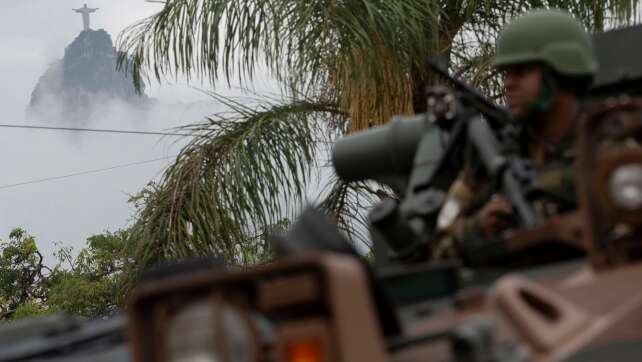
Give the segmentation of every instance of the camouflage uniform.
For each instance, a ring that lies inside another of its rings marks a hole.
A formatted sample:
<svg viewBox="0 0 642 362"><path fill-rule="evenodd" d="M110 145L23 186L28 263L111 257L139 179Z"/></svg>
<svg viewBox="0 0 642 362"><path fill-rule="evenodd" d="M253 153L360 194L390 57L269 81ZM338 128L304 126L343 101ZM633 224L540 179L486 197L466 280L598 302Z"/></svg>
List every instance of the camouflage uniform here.
<svg viewBox="0 0 642 362"><path fill-rule="evenodd" d="M486 259L492 258L494 255L481 255L481 246L489 241L484 239L479 226L474 217L475 215L493 195L495 190L493 186L474 167L468 167L460 173L456 183L461 200L462 213L444 233L444 237L433 251L433 257L440 259L457 256L469 263L482 262ZM556 147L550 147L546 153L544 162L535 165L538 183L545 199L535 205L543 216L547 216L570 211L576 208L574 174L575 144L573 138ZM494 252L501 253L500 249L495 249Z"/></svg>
<svg viewBox="0 0 642 362"><path fill-rule="evenodd" d="M511 153L530 158L529 139L529 129L537 128L537 117L549 110L552 104L559 77L564 77L578 87L573 89L578 96L585 90L598 67L593 49L592 40L581 24L567 14L559 11L541 10L531 12L515 20L502 31L498 39L494 65L499 68L526 63L538 63L544 66L539 96L530 106L527 116L514 120L523 126L522 136L504 145ZM470 263L485 262L501 252L501 243L483 238L475 215L491 198L495 189L490 183L484 180L485 174L470 160L451 189L450 196L454 195L460 209L458 216L442 228L443 237L432 250L434 258L450 257L454 254ZM534 205L545 216L576 209L574 178L574 140L572 135L562 143L548 146L542 161L535 163L539 183L546 196L546 200ZM488 248L488 244L496 244L498 248Z"/></svg>

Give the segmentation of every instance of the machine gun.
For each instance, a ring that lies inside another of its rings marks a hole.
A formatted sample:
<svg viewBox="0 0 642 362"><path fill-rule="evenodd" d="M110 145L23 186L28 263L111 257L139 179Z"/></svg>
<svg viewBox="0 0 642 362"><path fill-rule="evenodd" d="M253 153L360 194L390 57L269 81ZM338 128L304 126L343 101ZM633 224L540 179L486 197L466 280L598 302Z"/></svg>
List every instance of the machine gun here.
<svg viewBox="0 0 642 362"><path fill-rule="evenodd" d="M439 88L427 90L428 113L412 117L398 117L385 126L348 136L338 141L333 152L333 162L338 175L346 181L375 180L388 185L402 197L400 202L390 199L385 200L375 207L370 216L375 244L385 243L392 248L392 259L413 261L424 259L430 242L434 238L439 216L444 206L449 190L466 162L465 153L470 151L477 156L487 175L507 197L517 218L517 228L531 228L541 224L541 218L532 206L532 201L539 195L536 176L530 163L516 154L503 152L500 139L516 132L508 121L509 117L505 110L489 101L472 88L452 77L434 62L428 62L429 67L447 79L455 88L455 93Z"/></svg>

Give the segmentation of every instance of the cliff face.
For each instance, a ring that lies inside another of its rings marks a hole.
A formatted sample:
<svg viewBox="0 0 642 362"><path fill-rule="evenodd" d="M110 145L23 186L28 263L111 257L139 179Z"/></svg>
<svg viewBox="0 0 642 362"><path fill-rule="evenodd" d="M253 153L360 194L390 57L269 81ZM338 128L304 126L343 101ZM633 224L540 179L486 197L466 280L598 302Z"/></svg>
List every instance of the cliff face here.
<svg viewBox="0 0 642 362"><path fill-rule="evenodd" d="M28 111L28 116L44 119L58 117L78 120L89 117L96 106L109 100L119 100L134 105L146 106L150 102L143 89L141 94L136 93L131 76L122 71L116 71L117 53L109 34L103 30L87 30L80 33L76 39L66 48L64 58L51 64L45 73L39 80L31 96Z"/></svg>

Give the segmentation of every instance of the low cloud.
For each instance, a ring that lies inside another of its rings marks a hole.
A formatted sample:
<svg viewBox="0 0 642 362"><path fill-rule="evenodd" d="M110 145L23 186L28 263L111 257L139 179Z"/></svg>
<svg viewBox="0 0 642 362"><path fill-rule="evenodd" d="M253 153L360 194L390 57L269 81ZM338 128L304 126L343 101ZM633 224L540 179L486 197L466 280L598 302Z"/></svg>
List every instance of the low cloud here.
<svg viewBox="0 0 642 362"><path fill-rule="evenodd" d="M93 234L125 227L133 216L132 206L127 202L129 195L140 191L149 181L159 177L171 159L91 174L8 188L2 186L171 156L176 155L187 139L155 136L69 132L0 128L0 238L6 238L13 227L21 227L36 236L39 246L49 257L56 241L77 248L83 247L87 237ZM0 21L0 95L0 124L29 124L150 131L165 130L197 121L218 108L210 102L192 103L205 97L197 91L182 86L175 95L170 87L162 87L161 100L144 109L113 99L103 99L97 103L87 118L71 122L63 117L47 117L47 112L37 121L25 119L25 112L32 92L38 80L51 64L62 58L65 48L78 34L82 27L81 18L70 9L82 5L82 1L16 0L4 0ZM86 3L90 6L102 8L91 21L96 28L105 28L114 38L127 25L152 14L159 7L148 3L125 0L98 0ZM54 101L48 105L52 111L61 106Z"/></svg>

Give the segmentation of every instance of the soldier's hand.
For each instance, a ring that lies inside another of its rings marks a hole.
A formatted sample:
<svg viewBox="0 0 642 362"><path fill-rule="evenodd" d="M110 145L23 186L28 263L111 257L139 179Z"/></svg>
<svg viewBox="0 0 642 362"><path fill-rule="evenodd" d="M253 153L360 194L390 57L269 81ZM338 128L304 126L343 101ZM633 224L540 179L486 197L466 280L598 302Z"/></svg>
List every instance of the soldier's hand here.
<svg viewBox="0 0 642 362"><path fill-rule="evenodd" d="M509 228L512 224L512 209L510 204L504 196L496 194L477 212L476 220L484 237L490 237L495 236Z"/></svg>

